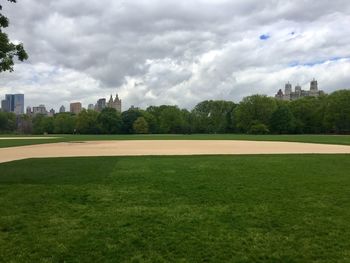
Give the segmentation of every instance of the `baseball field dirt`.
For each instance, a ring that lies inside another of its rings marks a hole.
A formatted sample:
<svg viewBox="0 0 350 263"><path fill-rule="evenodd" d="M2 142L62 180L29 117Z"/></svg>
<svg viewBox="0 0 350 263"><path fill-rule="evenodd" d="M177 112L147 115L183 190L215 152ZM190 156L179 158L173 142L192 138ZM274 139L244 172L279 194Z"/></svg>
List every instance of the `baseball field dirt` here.
<svg viewBox="0 0 350 263"><path fill-rule="evenodd" d="M214 155L247 154L345 154L350 154L350 146L288 142L247 141L231 140L233 141L193 140L143 140L139 141L94 141L66 142L45 144L5 148L0 148L0 163L31 158L66 157L89 156L132 156L155 155Z"/></svg>

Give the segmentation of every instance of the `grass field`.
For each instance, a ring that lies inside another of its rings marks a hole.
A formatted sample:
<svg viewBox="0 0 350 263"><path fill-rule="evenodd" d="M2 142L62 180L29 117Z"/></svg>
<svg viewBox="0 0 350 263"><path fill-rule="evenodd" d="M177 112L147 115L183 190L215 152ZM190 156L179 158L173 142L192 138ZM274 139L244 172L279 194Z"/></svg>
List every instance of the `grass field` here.
<svg viewBox="0 0 350 263"><path fill-rule="evenodd" d="M7 147L20 146L36 144L70 141L80 141L103 140L246 140L269 141L279 141L302 142L318 143L333 144L350 145L350 135L254 135L232 134L195 134L193 135L53 135L54 137L58 136L58 139L42 139L38 140L34 139L14 140L0 140L0 148ZM3 135L3 137L12 137Z"/></svg>
<svg viewBox="0 0 350 263"><path fill-rule="evenodd" d="M0 262L299 262L350 262L350 155L272 155L268 156L216 156L84 158L39 159L0 164Z"/></svg>

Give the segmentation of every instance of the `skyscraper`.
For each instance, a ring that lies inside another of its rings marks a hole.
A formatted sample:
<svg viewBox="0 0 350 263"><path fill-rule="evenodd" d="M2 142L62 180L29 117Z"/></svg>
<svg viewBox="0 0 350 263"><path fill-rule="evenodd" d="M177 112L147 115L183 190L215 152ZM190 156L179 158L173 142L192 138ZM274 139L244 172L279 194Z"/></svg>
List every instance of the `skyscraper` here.
<svg viewBox="0 0 350 263"><path fill-rule="evenodd" d="M89 104L88 106L88 110L94 110L95 106L93 104Z"/></svg>
<svg viewBox="0 0 350 263"><path fill-rule="evenodd" d="M24 114L24 94L6 94L5 96L5 100L4 100L1 102L2 110L6 112L12 112L18 115L20 114Z"/></svg>
<svg viewBox="0 0 350 263"><path fill-rule="evenodd" d="M82 108L82 104L79 102L74 102L76 103L71 103L70 106L70 112L75 114L79 114L81 112Z"/></svg>
<svg viewBox="0 0 350 263"><path fill-rule="evenodd" d="M106 106L106 99L104 98L102 98L98 100L96 106L95 105L95 110L101 112Z"/></svg>

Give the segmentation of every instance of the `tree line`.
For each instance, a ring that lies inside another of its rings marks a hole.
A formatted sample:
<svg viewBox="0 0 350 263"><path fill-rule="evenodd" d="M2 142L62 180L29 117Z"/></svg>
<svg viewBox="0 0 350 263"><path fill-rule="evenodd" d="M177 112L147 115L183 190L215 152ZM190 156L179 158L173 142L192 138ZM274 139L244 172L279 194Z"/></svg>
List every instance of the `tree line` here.
<svg viewBox="0 0 350 263"><path fill-rule="evenodd" d="M238 104L231 101L213 100L200 102L190 111L174 106L165 105L159 106L151 106L144 110L133 107L121 113L111 108L106 108L99 112L84 109L78 116L71 113L59 113L52 117L42 115L30 116L26 115L16 116L12 113L0 112L0 132L5 133L44 134L144 134L159 134L224 133L273 134L318 134L325 133L350 134L350 90L339 90L331 94L318 97L306 97L293 101L282 101L263 95L253 95L245 98Z"/></svg>

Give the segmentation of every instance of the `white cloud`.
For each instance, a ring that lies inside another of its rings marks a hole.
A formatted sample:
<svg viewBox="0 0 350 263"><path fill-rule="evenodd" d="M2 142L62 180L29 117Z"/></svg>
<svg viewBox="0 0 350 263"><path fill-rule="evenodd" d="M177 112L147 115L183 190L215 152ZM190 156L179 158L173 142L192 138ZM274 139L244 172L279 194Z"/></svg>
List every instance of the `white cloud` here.
<svg viewBox="0 0 350 263"><path fill-rule="evenodd" d="M153 104L175 104L189 108L204 99L222 99L238 101L244 96L256 93L272 95L288 81L306 86L313 77L318 78L320 87L329 92L341 88L349 88L350 44L350 5L347 0L321 1L308 0L298 1L270 0L265 1L251 0L240 1L216 0L175 1L154 0L116 1L108 0L103 2L95 0L85 1L24 0L14 4L4 3L4 12L9 15L12 24L8 31L12 39L22 39L31 59L26 63L16 65L14 73L0 74L0 96L8 92L25 92L27 104L34 105L44 103L57 109L60 105L79 100L85 104L94 103L100 97L108 97L110 93L119 92L125 109L131 105L146 107ZM262 42L259 37L264 34L270 37Z"/></svg>

